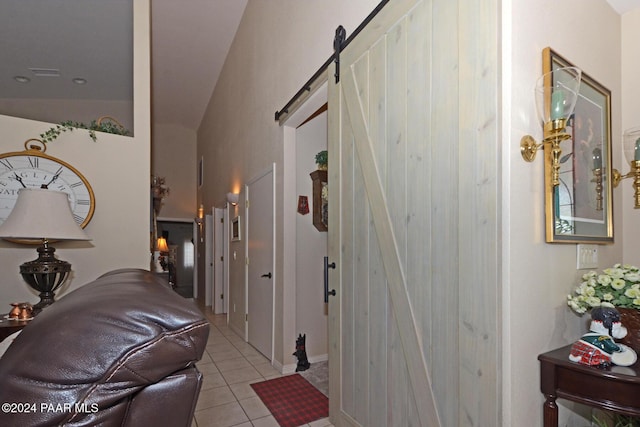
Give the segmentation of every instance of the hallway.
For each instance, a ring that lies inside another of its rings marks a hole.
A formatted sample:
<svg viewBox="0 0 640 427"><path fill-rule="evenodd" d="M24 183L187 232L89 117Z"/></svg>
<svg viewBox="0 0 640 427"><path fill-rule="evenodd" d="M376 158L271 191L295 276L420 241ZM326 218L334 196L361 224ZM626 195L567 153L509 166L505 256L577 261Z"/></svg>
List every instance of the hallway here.
<svg viewBox="0 0 640 427"><path fill-rule="evenodd" d="M226 315L214 315L208 307L204 312L211 323L209 339L204 356L197 366L205 377L196 408L195 417L191 427L278 427L277 423L269 411L251 388L250 384L281 376L270 364L268 360L226 326ZM304 425L308 427L332 427L327 418Z"/></svg>

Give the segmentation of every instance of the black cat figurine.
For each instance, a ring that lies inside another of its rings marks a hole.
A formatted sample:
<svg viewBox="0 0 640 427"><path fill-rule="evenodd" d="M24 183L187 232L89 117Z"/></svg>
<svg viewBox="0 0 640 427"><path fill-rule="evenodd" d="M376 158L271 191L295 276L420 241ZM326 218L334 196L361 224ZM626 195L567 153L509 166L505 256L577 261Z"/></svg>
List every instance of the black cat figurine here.
<svg viewBox="0 0 640 427"><path fill-rule="evenodd" d="M306 335L299 334L299 336L296 340L296 351L292 354L297 357L298 361L297 365L296 372L303 371L307 370L310 366L310 362L308 360L305 347L306 339Z"/></svg>

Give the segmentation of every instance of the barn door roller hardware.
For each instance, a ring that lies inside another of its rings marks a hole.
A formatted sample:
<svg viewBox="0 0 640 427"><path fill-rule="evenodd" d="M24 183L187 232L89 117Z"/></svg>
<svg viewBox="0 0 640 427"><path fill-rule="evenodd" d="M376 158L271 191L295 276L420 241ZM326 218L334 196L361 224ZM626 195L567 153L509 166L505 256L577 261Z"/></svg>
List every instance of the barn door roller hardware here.
<svg viewBox="0 0 640 427"><path fill-rule="evenodd" d="M346 31L342 25L339 25L336 30L333 44L334 50L335 73L334 74L335 79L335 83L338 83L340 79L340 53L343 49L343 45L346 39Z"/></svg>
<svg viewBox="0 0 640 427"><path fill-rule="evenodd" d="M339 52L345 49L352 40L365 28L390 0L382 0L376 7L349 37L350 38L346 38L346 30L341 26L337 27L333 44L334 52L329 58L311 78L303 86L280 111L276 111L275 116L275 121L279 121L291 113L297 108L297 104L304 95L309 93L317 80L324 76L326 71L332 62L336 62L335 82L339 83Z"/></svg>

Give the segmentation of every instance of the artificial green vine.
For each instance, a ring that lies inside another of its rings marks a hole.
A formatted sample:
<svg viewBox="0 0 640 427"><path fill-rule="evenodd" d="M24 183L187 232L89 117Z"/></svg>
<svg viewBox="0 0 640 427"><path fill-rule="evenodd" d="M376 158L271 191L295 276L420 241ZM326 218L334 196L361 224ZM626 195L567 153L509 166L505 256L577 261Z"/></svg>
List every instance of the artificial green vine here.
<svg viewBox="0 0 640 427"><path fill-rule="evenodd" d="M95 142L97 140L96 131L126 136L130 136L131 132L118 123L115 123L111 121L96 120L92 120L90 124L86 125L85 123L72 121L69 120L61 122L40 135L42 141L46 143L54 140L60 136L63 132L72 131L77 128L87 130L91 139Z"/></svg>

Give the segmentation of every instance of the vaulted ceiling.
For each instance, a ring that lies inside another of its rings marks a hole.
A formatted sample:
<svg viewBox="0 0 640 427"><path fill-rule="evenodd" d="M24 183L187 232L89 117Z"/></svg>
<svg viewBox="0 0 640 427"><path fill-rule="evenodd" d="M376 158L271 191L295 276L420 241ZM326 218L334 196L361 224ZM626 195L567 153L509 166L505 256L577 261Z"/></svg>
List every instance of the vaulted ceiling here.
<svg viewBox="0 0 640 427"><path fill-rule="evenodd" d="M4 0L0 5L0 98L43 100L43 98L128 100L132 98L132 0ZM151 0L152 16L152 105L154 122L173 124L197 131L248 0ZM640 6L638 0L607 0L620 15ZM28 77L29 83L22 83L15 80L16 76ZM68 120L63 110L55 121ZM73 83L74 77L87 80L84 84ZM94 117L100 117L103 112L96 112Z"/></svg>
<svg viewBox="0 0 640 427"><path fill-rule="evenodd" d="M0 2L0 98L28 100L53 99L132 100L132 0L21 0ZM179 125L194 130L198 128L248 0L151 0L152 20L152 108L154 121ZM62 110L60 116L52 121L70 120ZM72 80L79 78L84 79L79 85ZM98 111L93 116L97 118L105 114ZM1 113L12 115L10 110Z"/></svg>

